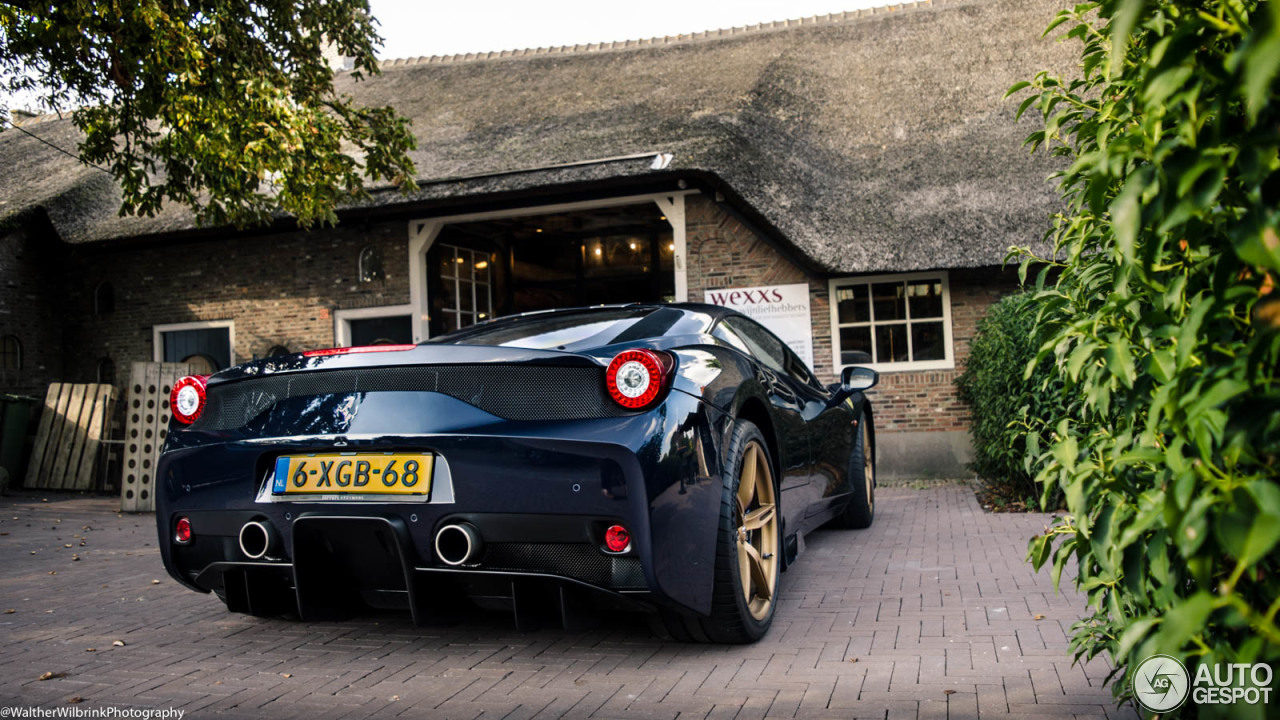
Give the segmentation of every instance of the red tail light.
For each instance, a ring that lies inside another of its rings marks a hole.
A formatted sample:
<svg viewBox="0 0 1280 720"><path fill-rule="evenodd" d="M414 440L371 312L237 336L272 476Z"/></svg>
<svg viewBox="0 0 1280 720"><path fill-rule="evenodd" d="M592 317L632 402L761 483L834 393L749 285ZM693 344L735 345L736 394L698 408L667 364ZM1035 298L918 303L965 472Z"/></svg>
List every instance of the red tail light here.
<svg viewBox="0 0 1280 720"><path fill-rule="evenodd" d="M192 533L189 519L186 517L180 517L177 521L175 528L174 540L176 544L185 545L191 542Z"/></svg>
<svg viewBox="0 0 1280 720"><path fill-rule="evenodd" d="M606 530L605 537L605 543L608 550L613 553L620 553L629 549L631 542L629 531L624 527L620 525L613 525Z"/></svg>
<svg viewBox="0 0 1280 720"><path fill-rule="evenodd" d="M376 345L321 349L302 352L305 357L317 357L378 352L391 352L412 350L418 346L410 344L401 344L397 345Z"/></svg>
<svg viewBox="0 0 1280 720"><path fill-rule="evenodd" d="M613 358L606 372L606 385L612 399L623 407L631 409L641 409L653 403L665 387L671 361L650 350L638 349L621 352Z"/></svg>
<svg viewBox="0 0 1280 720"><path fill-rule="evenodd" d="M184 424L190 424L200 417L206 405L206 382L208 375L185 376L174 384L170 397L170 405L174 418Z"/></svg>

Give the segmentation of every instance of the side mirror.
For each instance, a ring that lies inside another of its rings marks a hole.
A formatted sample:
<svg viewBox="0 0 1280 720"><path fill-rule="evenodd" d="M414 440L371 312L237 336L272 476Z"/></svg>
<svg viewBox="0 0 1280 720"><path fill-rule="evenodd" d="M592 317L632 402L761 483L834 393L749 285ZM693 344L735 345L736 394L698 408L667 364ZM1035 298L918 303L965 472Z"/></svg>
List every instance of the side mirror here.
<svg viewBox="0 0 1280 720"><path fill-rule="evenodd" d="M878 372L870 368L859 366L851 366L843 368L841 379L842 388L850 392L858 392L867 390L878 384L879 376Z"/></svg>

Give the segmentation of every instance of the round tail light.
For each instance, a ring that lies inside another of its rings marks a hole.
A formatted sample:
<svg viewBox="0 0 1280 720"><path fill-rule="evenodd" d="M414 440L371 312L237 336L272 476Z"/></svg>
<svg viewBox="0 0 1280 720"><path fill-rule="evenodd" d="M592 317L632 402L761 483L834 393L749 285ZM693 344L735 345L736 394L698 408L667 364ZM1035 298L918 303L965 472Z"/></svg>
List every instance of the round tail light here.
<svg viewBox="0 0 1280 720"><path fill-rule="evenodd" d="M613 525L606 530L605 537L605 545L609 552L616 553L622 553L629 549L631 542L629 531L624 527L620 525Z"/></svg>
<svg viewBox="0 0 1280 720"><path fill-rule="evenodd" d="M176 544L185 545L191 543L192 533L189 519L186 517L180 517L177 521L175 528L174 539Z"/></svg>
<svg viewBox="0 0 1280 720"><path fill-rule="evenodd" d="M184 424L190 424L200 417L206 405L206 382L207 376L199 375L183 377L174 384L170 397L170 405L174 418Z"/></svg>
<svg viewBox="0 0 1280 720"><path fill-rule="evenodd" d="M621 406L630 409L641 409L651 404L660 394L666 383L666 364L656 352L644 349L623 351L615 356L608 367L606 374L607 389L612 399Z"/></svg>

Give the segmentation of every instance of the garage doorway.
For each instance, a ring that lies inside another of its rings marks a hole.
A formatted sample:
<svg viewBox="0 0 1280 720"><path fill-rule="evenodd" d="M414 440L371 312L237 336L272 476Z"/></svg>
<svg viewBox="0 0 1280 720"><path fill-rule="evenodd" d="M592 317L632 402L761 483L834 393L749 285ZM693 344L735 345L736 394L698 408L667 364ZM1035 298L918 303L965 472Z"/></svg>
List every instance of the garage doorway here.
<svg viewBox="0 0 1280 720"><path fill-rule="evenodd" d="M426 254L427 331L431 337L495 317L556 308L637 302L670 302L676 300L675 273L676 240L672 223L658 203L644 203L549 214L487 219L443 224Z"/></svg>

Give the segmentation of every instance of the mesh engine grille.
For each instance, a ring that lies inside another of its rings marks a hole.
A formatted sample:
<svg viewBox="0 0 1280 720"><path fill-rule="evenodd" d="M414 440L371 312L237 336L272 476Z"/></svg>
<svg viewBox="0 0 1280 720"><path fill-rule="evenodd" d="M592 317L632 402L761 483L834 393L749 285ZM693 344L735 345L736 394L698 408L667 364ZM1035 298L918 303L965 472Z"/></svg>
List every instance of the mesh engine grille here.
<svg viewBox="0 0 1280 720"><path fill-rule="evenodd" d="M223 430L241 427L276 403L291 398L360 392L431 391L448 395L499 417L510 420L556 420L622 416L628 413L609 399L604 389L603 372L601 368L497 365L467 365L463 366L419 366L307 372L244 380L210 387L205 411L192 427L199 430Z"/></svg>
<svg viewBox="0 0 1280 720"><path fill-rule="evenodd" d="M534 571L564 576L599 586L614 589L643 589L645 585L640 559L635 556L611 556L603 554L593 545L586 543L486 543L479 567L487 570Z"/></svg>

